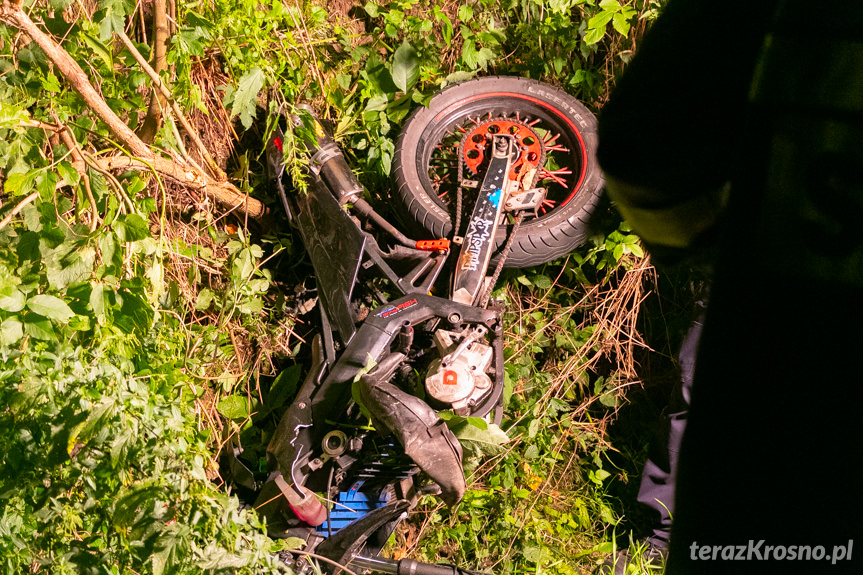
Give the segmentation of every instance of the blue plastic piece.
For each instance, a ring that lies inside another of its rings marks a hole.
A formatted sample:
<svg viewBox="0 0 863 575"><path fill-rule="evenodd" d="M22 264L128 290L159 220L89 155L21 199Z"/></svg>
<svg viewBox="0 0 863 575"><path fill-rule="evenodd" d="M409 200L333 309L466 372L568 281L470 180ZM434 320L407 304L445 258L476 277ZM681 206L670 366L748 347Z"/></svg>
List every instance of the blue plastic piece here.
<svg viewBox="0 0 863 575"><path fill-rule="evenodd" d="M351 486L349 491L339 493L339 498L330 511L329 520L317 527L317 531L323 534L334 533L361 518L372 510L386 505L390 497L389 494L382 493L378 500L372 500L366 494L359 491L363 485L363 481L358 481Z"/></svg>

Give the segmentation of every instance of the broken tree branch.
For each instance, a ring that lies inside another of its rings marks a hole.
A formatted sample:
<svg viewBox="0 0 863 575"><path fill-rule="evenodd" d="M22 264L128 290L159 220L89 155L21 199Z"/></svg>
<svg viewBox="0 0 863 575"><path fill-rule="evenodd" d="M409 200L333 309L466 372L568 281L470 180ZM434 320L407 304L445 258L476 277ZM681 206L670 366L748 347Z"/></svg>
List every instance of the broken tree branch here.
<svg viewBox="0 0 863 575"><path fill-rule="evenodd" d="M169 29L168 25L166 0L154 0L153 7L153 69L157 75L167 69L167 49L169 41ZM162 122L162 111L167 104L167 99L158 88L154 87L151 91L148 111L141 128L137 131L139 136L145 143L150 144L154 141ZM144 30L145 26L141 25Z"/></svg>
<svg viewBox="0 0 863 575"><path fill-rule="evenodd" d="M156 156L144 142L117 116L91 84L87 76L73 58L48 35L41 31L19 5L7 0L0 2L0 21L20 30L36 42L57 67L60 72L91 108L137 159L124 157L100 158L100 165L105 161L118 167L148 169L147 162L151 163L155 170L188 185L202 189L220 203L256 219L263 217L267 210L260 201L250 198L229 182L216 180L196 169L184 167L173 161ZM198 135L189 126L190 134Z"/></svg>
<svg viewBox="0 0 863 575"><path fill-rule="evenodd" d="M199 136L185 116L168 88L161 79L158 74L143 57L123 30L116 33L133 56L152 80L155 86L170 103L175 116L190 137L200 153L208 167L212 170L217 179L222 180L226 179L225 175L217 165L201 140Z"/></svg>
<svg viewBox="0 0 863 575"><path fill-rule="evenodd" d="M145 156L152 155L149 149L113 111L90 83L88 78L76 61L48 35L40 30L20 6L4 0L0 9L0 19L19 29L36 42L53 62L76 91L80 94L87 104L108 126L111 131L137 156Z"/></svg>
<svg viewBox="0 0 863 575"><path fill-rule="evenodd" d="M96 163L101 170L114 172L121 171L136 170L149 171L154 170L164 176L169 177L187 187L204 191L223 205L230 206L241 212L247 197L234 186L227 182L222 183L214 181L196 169L182 166L171 160L159 157L141 159L124 156L100 156L88 158L90 162ZM79 172L86 169L84 164L72 163ZM262 215L255 216L250 208L247 214L254 218ZM250 207L252 202L259 202L249 197Z"/></svg>
<svg viewBox="0 0 863 575"><path fill-rule="evenodd" d="M56 112L52 110L52 115L60 128L60 135L63 142L71 154L74 161L83 163L84 159L70 128L62 125ZM83 181L90 208L91 219L89 228L91 232L94 232L100 220L97 204L93 194L89 175L85 169L80 172L81 177Z"/></svg>

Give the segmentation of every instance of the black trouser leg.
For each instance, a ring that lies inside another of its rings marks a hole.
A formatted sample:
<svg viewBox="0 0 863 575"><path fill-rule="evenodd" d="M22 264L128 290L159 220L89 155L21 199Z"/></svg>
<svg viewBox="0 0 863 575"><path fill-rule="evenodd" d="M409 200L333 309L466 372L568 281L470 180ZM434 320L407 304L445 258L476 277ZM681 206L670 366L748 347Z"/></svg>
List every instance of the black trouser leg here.
<svg viewBox="0 0 863 575"><path fill-rule="evenodd" d="M645 465L637 499L651 510L651 524L653 528L648 537L649 542L657 546L663 547L667 546L670 534L674 507L678 455L686 426L695 362L696 352L702 329L705 307L705 302L698 302L696 315L683 341L678 357L681 375L680 381L675 385L669 404L663 411L661 441L651 446L651 454Z"/></svg>

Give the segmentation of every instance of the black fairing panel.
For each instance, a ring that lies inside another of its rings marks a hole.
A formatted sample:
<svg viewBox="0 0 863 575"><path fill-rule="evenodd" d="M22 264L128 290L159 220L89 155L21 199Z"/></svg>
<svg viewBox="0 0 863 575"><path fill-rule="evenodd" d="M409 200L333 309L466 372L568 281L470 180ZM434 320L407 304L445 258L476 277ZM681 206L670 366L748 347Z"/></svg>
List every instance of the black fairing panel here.
<svg viewBox="0 0 863 575"><path fill-rule="evenodd" d="M318 292L328 316L344 343L349 343L356 331L356 317L351 305L351 295L363 254L366 239L357 225L341 207L319 179L314 178L306 194L298 194L293 198L295 221L316 272Z"/></svg>

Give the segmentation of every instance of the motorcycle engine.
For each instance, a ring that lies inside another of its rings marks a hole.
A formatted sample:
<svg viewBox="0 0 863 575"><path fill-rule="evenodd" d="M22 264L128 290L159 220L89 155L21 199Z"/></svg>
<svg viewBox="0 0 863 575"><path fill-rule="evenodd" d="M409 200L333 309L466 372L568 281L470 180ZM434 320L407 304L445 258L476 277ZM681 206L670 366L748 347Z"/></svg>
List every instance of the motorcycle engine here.
<svg viewBox="0 0 863 575"><path fill-rule="evenodd" d="M450 405L455 413L463 416L470 415L473 407L479 403L484 396L492 391L492 382L487 371L493 359L493 348L485 343L484 336L487 330L481 327L468 328L461 332L455 332L441 329L436 331L434 335L435 344L442 358L431 361L425 383L427 394L439 402Z"/></svg>

